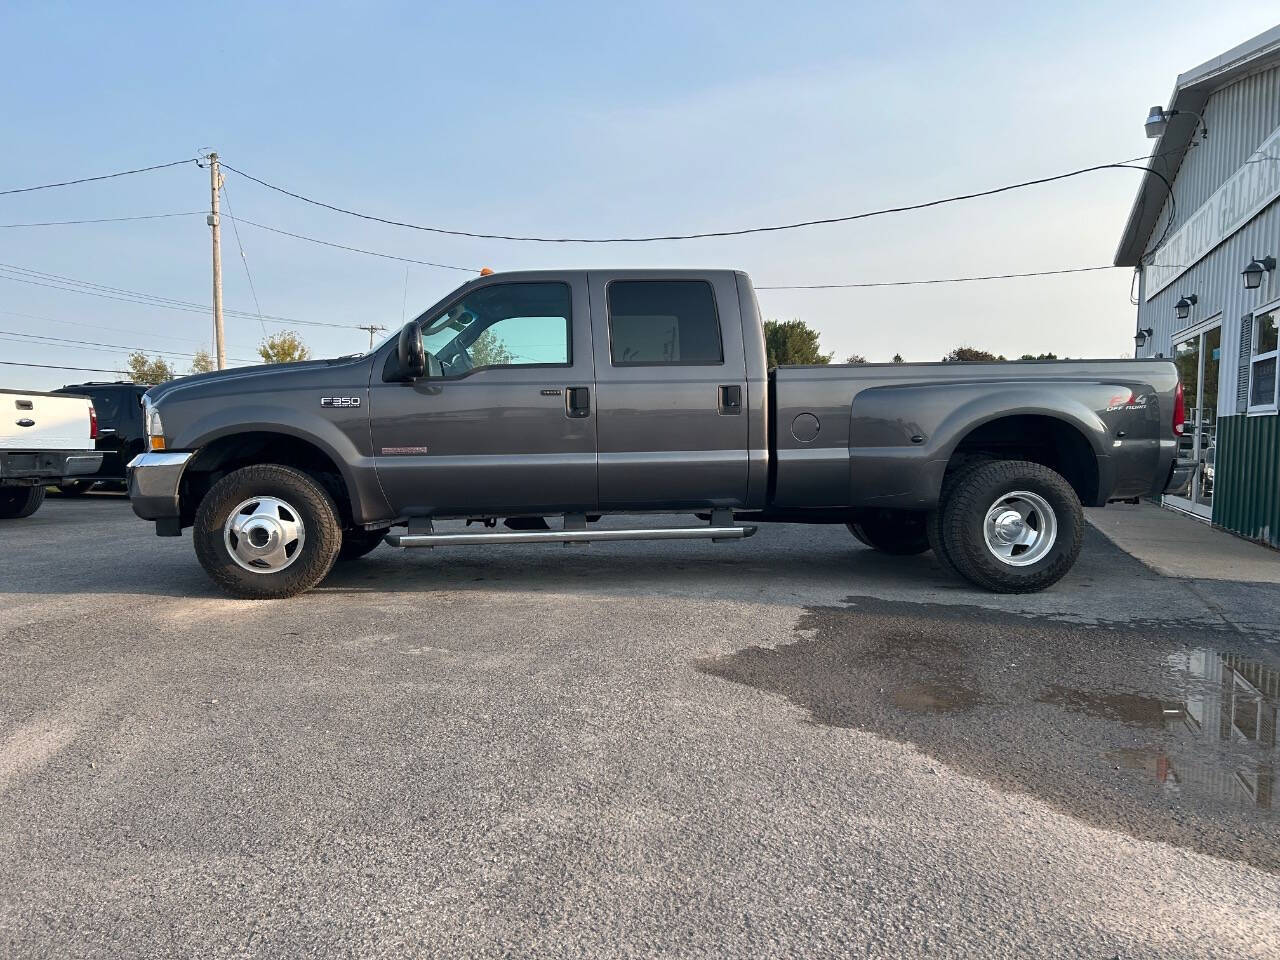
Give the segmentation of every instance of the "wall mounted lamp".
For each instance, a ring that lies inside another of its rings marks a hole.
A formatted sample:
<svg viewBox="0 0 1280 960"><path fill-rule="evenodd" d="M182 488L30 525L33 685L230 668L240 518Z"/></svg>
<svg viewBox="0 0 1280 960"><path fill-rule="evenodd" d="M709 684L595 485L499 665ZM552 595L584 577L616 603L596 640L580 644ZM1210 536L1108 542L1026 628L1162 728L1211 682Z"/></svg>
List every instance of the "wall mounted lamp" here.
<svg viewBox="0 0 1280 960"><path fill-rule="evenodd" d="M1180 115L1188 115L1196 117L1200 123L1202 141L1208 137L1208 131L1202 116L1194 111L1182 110L1165 110L1160 104L1150 108L1149 113L1144 125L1147 138L1152 139L1158 138L1164 133L1171 118Z"/></svg>
<svg viewBox="0 0 1280 960"><path fill-rule="evenodd" d="M1198 296L1193 293L1179 299L1175 304L1175 315L1178 320L1186 320L1190 315L1192 307L1198 302Z"/></svg>
<svg viewBox="0 0 1280 960"><path fill-rule="evenodd" d="M1149 338L1153 337L1154 331L1152 327L1139 329L1135 335L1134 339L1136 348L1141 349L1145 346Z"/></svg>
<svg viewBox="0 0 1280 960"><path fill-rule="evenodd" d="M1242 272L1245 288L1249 290L1258 289L1261 285L1264 275L1274 270L1276 266L1276 259L1272 256L1254 258Z"/></svg>

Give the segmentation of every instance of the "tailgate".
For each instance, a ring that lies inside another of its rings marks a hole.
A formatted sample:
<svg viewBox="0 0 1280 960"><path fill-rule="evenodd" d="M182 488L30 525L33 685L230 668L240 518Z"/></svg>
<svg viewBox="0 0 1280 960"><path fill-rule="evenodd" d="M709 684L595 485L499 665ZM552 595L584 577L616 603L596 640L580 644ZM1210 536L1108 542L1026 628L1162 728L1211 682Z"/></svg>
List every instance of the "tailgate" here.
<svg viewBox="0 0 1280 960"><path fill-rule="evenodd" d="M17 450L74 450L93 449L94 443L90 438L90 400L86 397L3 391L0 394L0 449Z"/></svg>

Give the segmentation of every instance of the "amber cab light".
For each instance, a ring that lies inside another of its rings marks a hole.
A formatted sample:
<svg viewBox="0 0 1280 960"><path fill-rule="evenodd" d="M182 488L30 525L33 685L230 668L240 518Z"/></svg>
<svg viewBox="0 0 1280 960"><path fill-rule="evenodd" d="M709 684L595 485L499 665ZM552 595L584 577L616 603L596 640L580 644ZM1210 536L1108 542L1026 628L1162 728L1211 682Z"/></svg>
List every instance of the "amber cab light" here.
<svg viewBox="0 0 1280 960"><path fill-rule="evenodd" d="M1176 387L1173 408L1173 421L1172 425L1174 435L1179 437L1183 435L1185 427L1186 415L1183 387L1180 379Z"/></svg>

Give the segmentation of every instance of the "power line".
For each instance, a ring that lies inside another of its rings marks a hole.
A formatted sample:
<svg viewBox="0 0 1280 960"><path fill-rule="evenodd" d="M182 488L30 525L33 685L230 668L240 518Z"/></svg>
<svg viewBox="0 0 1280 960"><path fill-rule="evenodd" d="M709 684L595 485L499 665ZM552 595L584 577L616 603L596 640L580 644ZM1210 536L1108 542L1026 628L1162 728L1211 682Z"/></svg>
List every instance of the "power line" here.
<svg viewBox="0 0 1280 960"><path fill-rule="evenodd" d="M231 217L233 222L237 220L249 226L274 233L334 248L381 258L457 271L479 274L479 268L473 268L427 261L377 252L345 245L291 232L257 223L240 218Z"/></svg>
<svg viewBox="0 0 1280 960"><path fill-rule="evenodd" d="M128 371L121 369L93 368L74 366L65 366L7 361L0 361L1 365L39 368L43 369L60 370L68 370L84 372L96 372L116 374L124 374Z"/></svg>
<svg viewBox="0 0 1280 960"><path fill-rule="evenodd" d="M235 218L230 208L229 194L225 186L225 177L219 185L227 205L227 214L232 223L233 231L250 289L264 337L268 335L262 316L260 305L253 280L238 230Z"/></svg>
<svg viewBox="0 0 1280 960"><path fill-rule="evenodd" d="M71 321L46 316L6 310L0 310L0 315L10 316L50 323L95 329L161 339L197 344L204 346L207 341L191 337L179 337L168 334L162 335L140 330L76 321Z"/></svg>
<svg viewBox="0 0 1280 960"><path fill-rule="evenodd" d="M4 229L52 226L109 223L161 219L199 215L203 215L206 211L196 211L161 214L119 217L36 222L0 224L0 229Z"/></svg>
<svg viewBox="0 0 1280 960"><path fill-rule="evenodd" d="M139 168L131 169L108 174L87 177L66 181L39 185L21 188L14 188L0 191L0 196L24 193L97 181L168 168L188 163L196 162L196 158L186 158L181 160Z"/></svg>
<svg viewBox="0 0 1280 960"><path fill-rule="evenodd" d="M29 269L9 264L0 263L0 279L7 280L113 300L187 312L207 314L211 308L207 305L109 286ZM260 319L283 324L291 324L348 330L359 328L352 325L303 320L287 317L263 314ZM259 319L258 315L251 312L227 309L227 314L246 319ZM4 271L20 273L20 276L10 276Z"/></svg>
<svg viewBox="0 0 1280 960"><path fill-rule="evenodd" d="M855 214L806 220L780 224L692 233L634 237L591 238L585 237L550 237L484 233L409 223L363 213L311 198L248 174L229 164L223 163L224 168L264 187L315 206L362 219L387 225L446 235L521 242L602 244L607 243L642 243L726 237L791 230L815 226L850 222L891 214L925 209L951 203L994 195L1022 188L1059 181L1107 169L1133 169L1160 177L1172 189L1166 177L1150 168L1134 166L1132 160L1148 160L1154 157L1138 157L1128 161L1090 166L1055 175L1022 181L994 188L917 203L873 210Z"/></svg>
<svg viewBox="0 0 1280 960"><path fill-rule="evenodd" d="M91 341L87 341L7 330L0 330L0 334L16 337L20 337L35 341L50 341L54 343L78 346L112 349L128 352L154 353L160 355L190 358L194 358L198 354L154 348L148 348ZM244 363L258 363L258 360L247 360L243 358L230 358L237 362Z"/></svg>
<svg viewBox="0 0 1280 960"><path fill-rule="evenodd" d="M888 287L943 284L1056 275L1069 274L1118 269L1111 265L1094 266L1019 273L903 281L865 282L797 285L755 285L755 290L807 290Z"/></svg>

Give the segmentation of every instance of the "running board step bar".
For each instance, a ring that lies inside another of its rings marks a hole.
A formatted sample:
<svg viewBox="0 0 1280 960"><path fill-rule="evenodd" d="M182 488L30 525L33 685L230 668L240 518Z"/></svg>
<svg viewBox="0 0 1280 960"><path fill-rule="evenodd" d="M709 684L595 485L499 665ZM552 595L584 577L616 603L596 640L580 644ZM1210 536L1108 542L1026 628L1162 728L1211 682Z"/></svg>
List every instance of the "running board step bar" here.
<svg viewBox="0 0 1280 960"><path fill-rule="evenodd" d="M708 539L717 541L741 539L754 535L756 526L703 526L693 527L618 529L572 529L521 531L494 533L420 533L388 534L384 541L391 546L408 548L494 544L543 543L580 543L647 540Z"/></svg>

